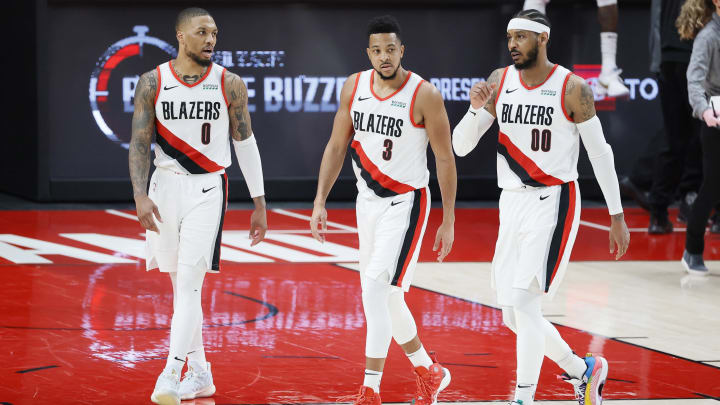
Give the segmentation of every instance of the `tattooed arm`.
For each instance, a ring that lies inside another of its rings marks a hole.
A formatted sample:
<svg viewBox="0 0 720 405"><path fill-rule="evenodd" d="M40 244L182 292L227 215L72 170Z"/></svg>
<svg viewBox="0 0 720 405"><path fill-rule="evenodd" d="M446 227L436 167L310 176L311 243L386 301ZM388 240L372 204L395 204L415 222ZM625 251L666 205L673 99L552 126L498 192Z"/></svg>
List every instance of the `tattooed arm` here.
<svg viewBox="0 0 720 405"><path fill-rule="evenodd" d="M226 71L225 84L227 100L229 103L230 129L233 139L240 141L250 138L252 134L251 122L248 107L248 96L245 82L237 75Z"/></svg>
<svg viewBox="0 0 720 405"><path fill-rule="evenodd" d="M565 111L574 121L589 157L596 178L606 201L611 218L609 237L609 245L610 253L616 252L616 260L623 256L629 247L630 235L624 217L612 149L605 139L600 121L597 117L594 105L594 96L592 90L585 80L573 74L568 81L565 92Z"/></svg>
<svg viewBox="0 0 720 405"><path fill-rule="evenodd" d="M252 240L251 247L263 240L267 230L266 205L264 194L262 171L259 152L252 129L248 107L248 98L246 85L238 75L226 71L224 82L227 100L229 104L228 108L230 124L230 130L239 164L254 203L255 209L251 215L250 236Z"/></svg>
<svg viewBox="0 0 720 405"><path fill-rule="evenodd" d="M594 104L594 96L591 87L581 78L573 74L568 80L565 91L565 111L573 120L576 124L584 122L590 119L596 115Z"/></svg>
<svg viewBox="0 0 720 405"><path fill-rule="evenodd" d="M150 165L150 148L155 127L155 108L154 104L157 88L157 73L155 69L141 76L136 87L134 101L134 111L132 121L132 134L129 149L129 168L138 219L144 228L151 231L159 232L153 218L153 212L158 220L162 222L157 206L151 201L146 192Z"/></svg>

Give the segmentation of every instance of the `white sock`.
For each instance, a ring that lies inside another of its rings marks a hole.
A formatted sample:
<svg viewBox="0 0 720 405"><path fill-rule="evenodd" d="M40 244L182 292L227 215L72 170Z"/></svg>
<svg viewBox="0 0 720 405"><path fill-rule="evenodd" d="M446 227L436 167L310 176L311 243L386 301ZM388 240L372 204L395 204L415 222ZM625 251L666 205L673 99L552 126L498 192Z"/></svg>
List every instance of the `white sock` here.
<svg viewBox="0 0 720 405"><path fill-rule="evenodd" d="M207 366L207 362L202 341L202 325L203 321L201 317L200 323L197 326L193 338L191 345L191 351L187 355L188 365L194 369L199 370L205 370Z"/></svg>
<svg viewBox="0 0 720 405"><path fill-rule="evenodd" d="M422 366L428 369L433 363L432 359L431 359L426 351L422 345L421 345L420 349L412 353L406 354L409 359L414 367L418 367Z"/></svg>
<svg viewBox="0 0 720 405"><path fill-rule="evenodd" d="M518 383L516 388L514 400L517 401L522 401L522 405L533 405L534 401L534 397L537 385L535 384L526 384Z"/></svg>
<svg viewBox="0 0 720 405"><path fill-rule="evenodd" d="M364 378L363 385L369 387L373 389L375 393L380 393L380 384L383 372L372 370L366 369Z"/></svg>
<svg viewBox="0 0 720 405"><path fill-rule="evenodd" d="M572 352L569 352L567 356L557 362L558 366L562 368L570 377L580 379L587 369L587 365L584 360Z"/></svg>
<svg viewBox="0 0 720 405"><path fill-rule="evenodd" d="M614 32L600 32L600 38L602 61L601 73L604 74L612 72L617 67L616 62L616 55L618 34Z"/></svg>
<svg viewBox="0 0 720 405"><path fill-rule="evenodd" d="M544 14L546 13L546 6L547 0L525 0L523 7L523 10L534 9L539 11Z"/></svg>

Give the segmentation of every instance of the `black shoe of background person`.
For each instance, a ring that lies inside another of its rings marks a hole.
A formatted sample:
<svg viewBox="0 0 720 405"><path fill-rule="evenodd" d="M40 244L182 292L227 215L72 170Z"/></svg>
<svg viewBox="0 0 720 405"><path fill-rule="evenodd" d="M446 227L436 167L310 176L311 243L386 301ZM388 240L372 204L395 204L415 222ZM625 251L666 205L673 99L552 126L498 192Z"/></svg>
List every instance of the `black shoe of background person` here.
<svg viewBox="0 0 720 405"><path fill-rule="evenodd" d="M697 192L688 192L681 200L680 202L678 216L678 221L682 223L687 223L687 219L689 218L692 206L697 197Z"/></svg>
<svg viewBox="0 0 720 405"><path fill-rule="evenodd" d="M710 232L713 234L720 234L720 212L716 210L710 220Z"/></svg>
<svg viewBox="0 0 720 405"><path fill-rule="evenodd" d="M621 194L626 197L628 197L635 201L640 207L647 211L650 211L650 207L647 196L642 190L638 189L636 185L632 182L628 176L620 176L619 179L619 183Z"/></svg>
<svg viewBox="0 0 720 405"><path fill-rule="evenodd" d="M667 213L663 215L657 215L651 214L649 227L648 228L648 233L655 235L668 234L673 232L673 226L668 217Z"/></svg>

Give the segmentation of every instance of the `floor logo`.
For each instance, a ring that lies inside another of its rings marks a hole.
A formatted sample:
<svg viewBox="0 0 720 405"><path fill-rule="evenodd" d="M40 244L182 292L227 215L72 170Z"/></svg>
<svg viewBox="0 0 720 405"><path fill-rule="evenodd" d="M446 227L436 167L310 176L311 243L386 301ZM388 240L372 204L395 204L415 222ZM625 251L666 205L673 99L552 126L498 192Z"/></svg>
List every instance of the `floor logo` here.
<svg viewBox="0 0 720 405"><path fill-rule="evenodd" d="M89 90L89 97L91 112L101 132L109 139L128 149L131 132L131 121L130 116L133 111L134 90L140 75L161 63L178 55L175 47L160 39L145 35L150 29L146 26L139 25L132 28L136 35L119 40L110 46L99 59L90 77Z"/></svg>

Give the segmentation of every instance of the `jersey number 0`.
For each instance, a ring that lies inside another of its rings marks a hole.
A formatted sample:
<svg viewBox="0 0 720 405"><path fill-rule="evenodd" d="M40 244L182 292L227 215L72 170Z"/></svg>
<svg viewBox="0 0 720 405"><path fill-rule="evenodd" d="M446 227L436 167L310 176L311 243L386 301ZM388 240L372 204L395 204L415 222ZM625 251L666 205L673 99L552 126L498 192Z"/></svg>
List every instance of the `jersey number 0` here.
<svg viewBox="0 0 720 405"><path fill-rule="evenodd" d="M536 128L532 129L531 136L531 149L534 151L542 150L544 152L548 152L551 147L551 132L548 128L541 131Z"/></svg>

